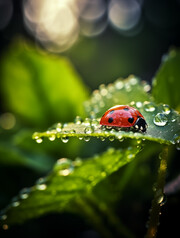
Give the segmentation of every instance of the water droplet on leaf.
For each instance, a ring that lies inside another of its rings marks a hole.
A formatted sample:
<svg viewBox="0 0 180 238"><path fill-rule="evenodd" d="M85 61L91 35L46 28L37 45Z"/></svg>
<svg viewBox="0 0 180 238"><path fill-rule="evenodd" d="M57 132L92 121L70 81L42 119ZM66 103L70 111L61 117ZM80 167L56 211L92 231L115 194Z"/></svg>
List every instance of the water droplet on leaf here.
<svg viewBox="0 0 180 238"><path fill-rule="evenodd" d="M137 108L141 108L142 106L142 102L136 102L136 106Z"/></svg>
<svg viewBox="0 0 180 238"><path fill-rule="evenodd" d="M113 136L109 136L108 139L109 137L109 141L112 141L110 142L114 141L115 137Z"/></svg>
<svg viewBox="0 0 180 238"><path fill-rule="evenodd" d="M169 106L170 105L163 104L162 108L163 106L163 111L166 115L170 114L171 110Z"/></svg>
<svg viewBox="0 0 180 238"><path fill-rule="evenodd" d="M92 134L94 132L94 128L92 126L88 126L90 127L86 127L84 130L84 133L88 134Z"/></svg>
<svg viewBox="0 0 180 238"><path fill-rule="evenodd" d="M57 123L56 126L56 130L57 132L61 132L62 128L62 124L61 123Z"/></svg>
<svg viewBox="0 0 180 238"><path fill-rule="evenodd" d="M156 114L153 120L154 124L158 126L164 126L168 123L168 119L166 114L162 113L157 113L159 114Z"/></svg>
<svg viewBox="0 0 180 238"><path fill-rule="evenodd" d="M156 107L155 109L154 103L150 102L144 102L144 110L147 112L151 112L155 111Z"/></svg>
<svg viewBox="0 0 180 238"><path fill-rule="evenodd" d="M64 134L61 138L61 139L63 143L67 143L69 141L69 137L65 135Z"/></svg>
<svg viewBox="0 0 180 238"><path fill-rule="evenodd" d="M48 137L50 141L54 141L56 139L56 135L54 134L52 134Z"/></svg>
<svg viewBox="0 0 180 238"><path fill-rule="evenodd" d="M82 122L82 118L80 116L76 116L75 121L74 119L75 124L80 125Z"/></svg>
<svg viewBox="0 0 180 238"><path fill-rule="evenodd" d="M90 142L90 137L89 136L85 136L84 139L84 141L88 142L89 140Z"/></svg>
<svg viewBox="0 0 180 238"><path fill-rule="evenodd" d="M36 139L36 142L40 144L41 143L43 142L43 139L39 137L39 138Z"/></svg>
<svg viewBox="0 0 180 238"><path fill-rule="evenodd" d="M58 160L56 165L58 170L58 174L62 176L67 176L73 172L74 168L74 167L71 160L70 160L66 158L62 158Z"/></svg>
<svg viewBox="0 0 180 238"><path fill-rule="evenodd" d="M173 140L174 144L175 143L177 150L180 150L180 136L176 134L175 133Z"/></svg>
<svg viewBox="0 0 180 238"><path fill-rule="evenodd" d="M45 184L37 184L36 187L37 190L43 191L47 189L47 185Z"/></svg>

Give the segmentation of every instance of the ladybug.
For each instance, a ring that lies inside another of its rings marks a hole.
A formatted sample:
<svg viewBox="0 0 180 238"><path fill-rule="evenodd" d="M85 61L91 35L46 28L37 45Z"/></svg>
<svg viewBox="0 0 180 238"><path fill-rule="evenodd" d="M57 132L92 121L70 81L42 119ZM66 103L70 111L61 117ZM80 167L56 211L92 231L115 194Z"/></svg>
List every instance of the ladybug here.
<svg viewBox="0 0 180 238"><path fill-rule="evenodd" d="M115 129L127 128L132 128L132 127L136 130L140 131L145 132L147 128L147 124L142 114L136 109L132 107L125 105L117 105L113 107L112 107L105 112L100 121L100 125L105 126L107 127L105 128L111 129L112 127Z"/></svg>

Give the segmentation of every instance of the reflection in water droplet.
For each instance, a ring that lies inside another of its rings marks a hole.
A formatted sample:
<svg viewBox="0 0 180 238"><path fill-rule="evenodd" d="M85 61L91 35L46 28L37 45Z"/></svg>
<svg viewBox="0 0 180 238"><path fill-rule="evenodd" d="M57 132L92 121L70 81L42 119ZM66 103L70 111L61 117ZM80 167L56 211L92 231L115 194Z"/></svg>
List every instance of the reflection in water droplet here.
<svg viewBox="0 0 180 238"><path fill-rule="evenodd" d="M13 198L16 200L12 202L11 206L14 207L18 207L20 205L20 201L17 200L17 197Z"/></svg>
<svg viewBox="0 0 180 238"><path fill-rule="evenodd" d="M74 168L74 167L71 160L70 160L66 158L62 158L58 160L56 166L58 166L58 174L62 176L67 176L73 172Z"/></svg>
<svg viewBox="0 0 180 238"><path fill-rule="evenodd" d="M144 102L144 110L147 112L151 112L155 111L156 107L155 109L154 103L150 102Z"/></svg>
<svg viewBox="0 0 180 238"><path fill-rule="evenodd" d="M176 134L175 133L173 140L174 144L175 143L177 151L178 150L180 150L180 136Z"/></svg>
<svg viewBox="0 0 180 238"><path fill-rule="evenodd" d="M101 141L105 141L105 137L103 136L100 137Z"/></svg>
<svg viewBox="0 0 180 238"><path fill-rule="evenodd" d="M29 192L30 194L31 189L27 188L25 188L21 190L19 194L20 198L23 199L27 199L29 196Z"/></svg>
<svg viewBox="0 0 180 238"><path fill-rule="evenodd" d="M171 110L169 106L170 105L163 104L163 111L166 115L170 114Z"/></svg>
<svg viewBox="0 0 180 238"><path fill-rule="evenodd" d="M131 85L136 85L138 83L138 79L135 77L131 77L130 80Z"/></svg>
<svg viewBox="0 0 180 238"><path fill-rule="evenodd" d="M87 118L86 117L83 123L84 125L89 126L90 126L91 122L91 119Z"/></svg>
<svg viewBox="0 0 180 238"><path fill-rule="evenodd" d="M142 102L136 102L136 106L137 108L141 108L142 106Z"/></svg>
<svg viewBox="0 0 180 238"><path fill-rule="evenodd" d="M109 141L112 141L110 142L114 141L115 137L113 136L109 136L108 139L109 137Z"/></svg>
<svg viewBox="0 0 180 238"><path fill-rule="evenodd" d="M36 187L36 189L41 191L46 190L47 186L46 184L37 184Z"/></svg>
<svg viewBox="0 0 180 238"><path fill-rule="evenodd" d="M42 138L38 138L37 137L36 142L40 144L41 142L42 144L43 140Z"/></svg>
<svg viewBox="0 0 180 238"><path fill-rule="evenodd" d="M56 128L56 129L57 132L61 132L62 128L62 124L61 123L57 123Z"/></svg>
<svg viewBox="0 0 180 238"><path fill-rule="evenodd" d="M118 90L122 89L124 87L124 83L120 80L117 80L115 83L115 88Z"/></svg>
<svg viewBox="0 0 180 238"><path fill-rule="evenodd" d="M82 123L82 118L80 116L76 116L75 120L73 121L78 125Z"/></svg>
<svg viewBox="0 0 180 238"><path fill-rule="evenodd" d="M153 120L154 124L158 126L164 126L168 123L168 119L166 114L162 113L157 113L159 114L156 114Z"/></svg>
<svg viewBox="0 0 180 238"><path fill-rule="evenodd" d="M0 216L0 220L4 220L3 221L7 219L7 215L5 214L4 214Z"/></svg>
<svg viewBox="0 0 180 238"><path fill-rule="evenodd" d="M86 127L84 130L84 133L88 134L92 134L94 132L94 128L92 126L88 126L90 127Z"/></svg>
<svg viewBox="0 0 180 238"><path fill-rule="evenodd" d="M54 134L52 134L48 137L50 141L54 141L56 139L56 135Z"/></svg>
<svg viewBox="0 0 180 238"><path fill-rule="evenodd" d="M67 143L69 141L69 137L65 135L64 134L61 138L61 139L63 143Z"/></svg>
<svg viewBox="0 0 180 238"><path fill-rule="evenodd" d="M90 137L89 136L85 136L84 139L84 141L88 142L89 140L90 142Z"/></svg>

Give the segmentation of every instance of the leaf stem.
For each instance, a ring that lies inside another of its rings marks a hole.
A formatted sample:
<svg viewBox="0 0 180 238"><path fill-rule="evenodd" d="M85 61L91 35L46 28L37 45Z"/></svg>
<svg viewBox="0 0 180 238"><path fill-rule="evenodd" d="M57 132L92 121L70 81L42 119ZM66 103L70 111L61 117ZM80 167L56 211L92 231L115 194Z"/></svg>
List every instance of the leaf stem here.
<svg viewBox="0 0 180 238"><path fill-rule="evenodd" d="M168 146L164 146L163 150L162 151L159 156L160 161L160 165L159 167L157 180L154 195L154 197L152 201L152 206L150 210L150 217L148 223L148 228L145 238L155 238L157 233L157 229L159 224L159 218L161 206L164 205L164 196L163 191L165 183L166 172L167 168L168 150Z"/></svg>

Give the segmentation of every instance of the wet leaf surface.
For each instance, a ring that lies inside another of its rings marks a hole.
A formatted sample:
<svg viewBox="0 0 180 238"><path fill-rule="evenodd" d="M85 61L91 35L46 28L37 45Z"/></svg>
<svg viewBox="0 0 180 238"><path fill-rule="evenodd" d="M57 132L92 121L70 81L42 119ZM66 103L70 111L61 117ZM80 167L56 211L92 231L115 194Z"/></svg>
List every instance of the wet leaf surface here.
<svg viewBox="0 0 180 238"><path fill-rule="evenodd" d="M135 146L124 149L120 149L116 150L112 148L101 154L91 158L83 159L78 158L73 161L66 158L62 158L58 160L53 169L47 177L40 178L32 188L24 188L17 197L13 198L11 203L6 209L2 211L1 218L1 225L5 227L14 224L21 223L29 219L51 212L58 212L72 210L76 210L74 206L78 200L83 198L83 196L88 196L97 185L103 180L123 166L132 161L140 150L139 146Z"/></svg>

